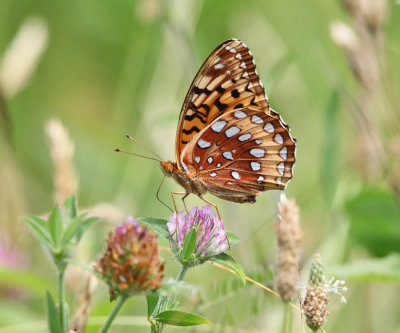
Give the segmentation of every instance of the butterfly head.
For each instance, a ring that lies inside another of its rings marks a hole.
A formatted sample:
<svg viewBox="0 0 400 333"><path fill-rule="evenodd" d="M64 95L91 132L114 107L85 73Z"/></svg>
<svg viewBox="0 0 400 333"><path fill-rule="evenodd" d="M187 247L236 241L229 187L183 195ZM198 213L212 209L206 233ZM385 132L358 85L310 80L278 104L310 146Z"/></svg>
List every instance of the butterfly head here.
<svg viewBox="0 0 400 333"><path fill-rule="evenodd" d="M161 167L163 172L167 177L171 177L171 175L177 171L177 167L176 163L169 161L161 161L160 164Z"/></svg>

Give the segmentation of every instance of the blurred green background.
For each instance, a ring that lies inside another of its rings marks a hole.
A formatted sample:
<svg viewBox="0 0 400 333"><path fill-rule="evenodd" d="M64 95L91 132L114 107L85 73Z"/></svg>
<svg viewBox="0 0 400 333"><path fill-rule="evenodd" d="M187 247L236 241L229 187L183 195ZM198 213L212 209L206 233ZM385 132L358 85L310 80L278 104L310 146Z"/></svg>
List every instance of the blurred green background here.
<svg viewBox="0 0 400 333"><path fill-rule="evenodd" d="M243 40L251 50L271 105L290 126L298 144L295 174L285 193L299 203L303 233L303 249L300 267L305 278L313 253L321 253L330 275L347 280L347 304L341 306L339 297L331 296L329 321L324 328L329 332L400 332L400 219L399 196L400 116L399 112L400 54L400 5L388 0L378 28L368 25L369 45L361 37L357 43L345 36L341 47L331 37L336 35L331 23L342 20L357 31L357 13L351 12L339 1L241 1L125 0L101 1L1 0L0 5L0 92L1 96L0 191L1 254L0 289L0 332L45 332L44 288L54 291L54 269L19 217L28 214L46 214L54 204L57 187L53 180L58 168L51 158L64 148L58 145L52 155L45 125L53 118L59 118L74 145L73 166L77 178L80 207L104 218L86 234L76 256L87 264L96 259L103 248L107 233L127 215L168 217L170 213L155 197L162 175L159 163L112 152L113 146L143 154L142 149L123 137L127 132L166 159L174 159L175 132L180 109L194 75L209 53L224 40L234 37ZM182 296L182 305L209 318L215 325L210 331L275 332L280 330L282 306L274 297L253 286L237 288L235 278L217 268L206 265L189 271L186 280L199 288ZM247 272L272 287L276 261L276 239L273 231L279 192L263 193L254 205L229 203L207 196L219 206L227 229L236 233L242 241L230 251ZM147 331L145 301L137 296L124 308L123 316L131 316L130 326L115 326L111 332ZM110 308L106 287L99 283L86 332L95 332ZM72 314L78 303L80 290L84 283L81 271L70 272L69 299ZM171 205L170 192L181 190L170 178L162 188L160 197ZM352 57L352 45L365 50L359 54L371 55L374 61L357 63ZM166 276L175 276L179 267L164 253L167 263ZM15 53L11 52L23 26L27 35ZM301 331L301 317L294 312L294 332ZM192 194L187 201L189 207L203 203ZM38 58L26 67L39 44ZM376 82L368 75L375 65Z"/></svg>

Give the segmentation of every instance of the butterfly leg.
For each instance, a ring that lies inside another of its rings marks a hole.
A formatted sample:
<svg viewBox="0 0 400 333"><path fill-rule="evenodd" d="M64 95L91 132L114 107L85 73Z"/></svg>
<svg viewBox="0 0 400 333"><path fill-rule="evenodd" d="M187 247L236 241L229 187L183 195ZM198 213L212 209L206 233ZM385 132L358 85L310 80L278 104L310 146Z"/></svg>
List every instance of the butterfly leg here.
<svg viewBox="0 0 400 333"><path fill-rule="evenodd" d="M217 205L209 201L201 196L200 195L200 199L202 199L202 200L215 208L217 212L217 214L220 220L221 220L221 217L219 212L218 207ZM230 243L228 238L226 235L226 239L229 247L228 249L230 249ZM223 228L225 232L224 225L223 227Z"/></svg>
<svg viewBox="0 0 400 333"><path fill-rule="evenodd" d="M182 198L182 200L186 213L188 213L188 210L186 206L185 200L186 198L189 194L188 191Z"/></svg>
<svg viewBox="0 0 400 333"><path fill-rule="evenodd" d="M190 194L187 192L171 192L172 200L173 198L174 207L176 212L178 211L177 208L175 199L174 195L183 195L182 200L184 207L186 212L188 212L186 205L184 199L185 201L185 198Z"/></svg>
<svg viewBox="0 0 400 333"><path fill-rule="evenodd" d="M216 209L218 216L218 217L221 221L221 218L217 205L211 202L204 198L205 197L200 196L200 200L201 199L205 202L212 206Z"/></svg>

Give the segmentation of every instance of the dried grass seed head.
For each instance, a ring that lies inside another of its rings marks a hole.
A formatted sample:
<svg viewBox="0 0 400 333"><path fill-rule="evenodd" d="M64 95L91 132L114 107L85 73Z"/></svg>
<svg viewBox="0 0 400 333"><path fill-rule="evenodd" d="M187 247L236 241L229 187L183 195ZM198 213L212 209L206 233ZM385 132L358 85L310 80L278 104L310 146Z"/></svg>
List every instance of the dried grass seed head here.
<svg viewBox="0 0 400 333"><path fill-rule="evenodd" d="M294 199L289 200L282 193L278 209L278 215L279 217L275 224L275 230L278 242L278 269L276 281L278 291L284 301L289 301L296 295L299 289L298 259L301 247L301 242L302 236L300 226L299 209Z"/></svg>

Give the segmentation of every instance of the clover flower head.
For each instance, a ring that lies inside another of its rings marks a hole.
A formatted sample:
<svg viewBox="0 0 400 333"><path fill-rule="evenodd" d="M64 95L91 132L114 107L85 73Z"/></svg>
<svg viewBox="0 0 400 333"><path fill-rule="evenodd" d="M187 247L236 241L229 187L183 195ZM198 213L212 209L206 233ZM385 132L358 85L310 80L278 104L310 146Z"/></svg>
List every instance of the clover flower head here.
<svg viewBox="0 0 400 333"><path fill-rule="evenodd" d="M186 215L183 210L180 213L174 212L167 224L170 237L170 245L176 260L184 265L191 266L195 266L203 263L216 255L225 251L228 247L226 232L223 227L223 221L218 219L216 215L212 211L210 206L206 206L201 208L195 207ZM183 253L185 239L193 228L196 234L196 240L194 250L189 258L184 258Z"/></svg>
<svg viewBox="0 0 400 333"><path fill-rule="evenodd" d="M146 228L140 225L132 218L128 217L123 225L116 227L115 233L110 233L105 254L99 261L95 268L104 278L109 286L111 297L114 299L118 294L129 296L144 291L151 291L160 288L163 276L164 264L159 254L156 235Z"/></svg>

